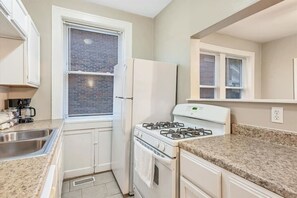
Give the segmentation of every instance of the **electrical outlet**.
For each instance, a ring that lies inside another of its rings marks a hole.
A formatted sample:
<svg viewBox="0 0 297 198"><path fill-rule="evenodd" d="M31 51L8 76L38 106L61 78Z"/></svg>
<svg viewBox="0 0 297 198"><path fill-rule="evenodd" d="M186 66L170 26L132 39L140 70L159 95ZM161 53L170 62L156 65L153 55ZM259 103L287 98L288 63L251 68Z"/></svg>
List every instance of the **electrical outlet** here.
<svg viewBox="0 0 297 198"><path fill-rule="evenodd" d="M271 121L274 123L283 123L283 107L272 107L271 112Z"/></svg>

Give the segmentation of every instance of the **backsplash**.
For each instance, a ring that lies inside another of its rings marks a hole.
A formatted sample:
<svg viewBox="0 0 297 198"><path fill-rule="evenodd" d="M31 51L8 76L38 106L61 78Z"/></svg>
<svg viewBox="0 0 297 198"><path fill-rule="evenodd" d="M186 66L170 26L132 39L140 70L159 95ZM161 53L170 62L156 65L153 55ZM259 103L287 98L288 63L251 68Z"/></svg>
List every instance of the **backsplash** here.
<svg viewBox="0 0 297 198"><path fill-rule="evenodd" d="M8 90L9 92L8 88L2 87L0 85L0 112L3 108L4 110L4 105L5 107L4 102L8 97Z"/></svg>
<svg viewBox="0 0 297 198"><path fill-rule="evenodd" d="M265 128L254 126L239 124L232 124L232 134L237 135L241 135L248 136L252 138L256 138L267 142L270 142L279 144L284 145L297 147L297 133L288 131L273 129L269 128Z"/></svg>

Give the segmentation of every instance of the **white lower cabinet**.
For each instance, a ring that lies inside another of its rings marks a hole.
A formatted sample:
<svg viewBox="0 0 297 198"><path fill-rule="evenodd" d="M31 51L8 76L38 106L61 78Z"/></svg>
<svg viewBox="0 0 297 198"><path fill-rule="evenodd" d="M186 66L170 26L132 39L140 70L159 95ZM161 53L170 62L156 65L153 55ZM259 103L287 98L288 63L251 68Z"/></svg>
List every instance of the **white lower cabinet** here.
<svg viewBox="0 0 297 198"><path fill-rule="evenodd" d="M94 165L94 137L93 130L81 130L77 131L68 131L64 133L64 168L65 178L77 177L77 176L89 174L93 173Z"/></svg>
<svg viewBox="0 0 297 198"><path fill-rule="evenodd" d="M64 131L64 178L71 178L84 175L110 170L111 156L111 128L105 128L101 129L96 129L76 130Z"/></svg>
<svg viewBox="0 0 297 198"><path fill-rule="evenodd" d="M180 198L212 198L209 196L204 192L196 186L182 176L180 178Z"/></svg>
<svg viewBox="0 0 297 198"><path fill-rule="evenodd" d="M95 172L101 172L109 170L111 170L111 131L107 131L103 129L104 130L97 129L95 133L95 138L97 141L95 145Z"/></svg>
<svg viewBox="0 0 297 198"><path fill-rule="evenodd" d="M239 198L237 197L244 198L280 198L281 196L275 194L255 184L235 175L231 173L227 175L226 176L226 196L224 197L233 198Z"/></svg>
<svg viewBox="0 0 297 198"><path fill-rule="evenodd" d="M63 177L63 151L62 153L63 147L63 137L61 137L57 145L56 151L54 154L53 159L48 171L46 180L41 194L41 198L57 198L61 197L62 189Z"/></svg>
<svg viewBox="0 0 297 198"><path fill-rule="evenodd" d="M282 197L270 191L244 179L203 159L192 154L184 150L181 150L180 161L180 198L207 198L212 197L221 198L279 198Z"/></svg>

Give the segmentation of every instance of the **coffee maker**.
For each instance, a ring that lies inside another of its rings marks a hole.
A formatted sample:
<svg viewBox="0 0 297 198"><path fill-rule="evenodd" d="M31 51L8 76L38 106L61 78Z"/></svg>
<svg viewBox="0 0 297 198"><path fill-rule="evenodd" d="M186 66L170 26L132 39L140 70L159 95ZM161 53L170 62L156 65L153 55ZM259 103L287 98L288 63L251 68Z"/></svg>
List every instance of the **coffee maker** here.
<svg viewBox="0 0 297 198"><path fill-rule="evenodd" d="M11 99L5 100L5 108L11 110L11 111L15 111L15 115L18 120L19 123L26 123L33 122L34 120L33 118L36 114L36 109L30 106L31 99L30 98L26 98L24 99Z"/></svg>

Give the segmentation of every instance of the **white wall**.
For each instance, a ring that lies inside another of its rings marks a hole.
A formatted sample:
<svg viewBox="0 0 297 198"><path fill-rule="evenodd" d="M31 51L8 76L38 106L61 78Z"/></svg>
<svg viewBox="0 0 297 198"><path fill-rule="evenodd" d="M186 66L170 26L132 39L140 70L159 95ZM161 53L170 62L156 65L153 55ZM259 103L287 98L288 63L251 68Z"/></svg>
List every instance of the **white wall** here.
<svg viewBox="0 0 297 198"><path fill-rule="evenodd" d="M280 39L269 42L262 45L262 83L263 81L262 87L263 91L262 92L262 98L277 99L293 99L293 58L297 58L297 35L293 35Z"/></svg>

